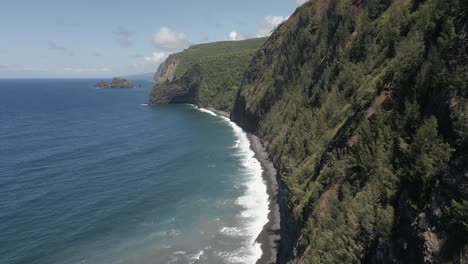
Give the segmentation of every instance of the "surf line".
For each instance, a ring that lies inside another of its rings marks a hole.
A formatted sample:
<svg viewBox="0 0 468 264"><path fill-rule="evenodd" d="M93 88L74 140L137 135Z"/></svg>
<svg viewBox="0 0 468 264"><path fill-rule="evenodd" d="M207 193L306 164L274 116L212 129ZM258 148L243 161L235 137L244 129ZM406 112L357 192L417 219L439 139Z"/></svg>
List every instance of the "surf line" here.
<svg viewBox="0 0 468 264"><path fill-rule="evenodd" d="M219 115L210 110L192 105L190 105L200 111L220 118L229 124L232 129L237 140L235 146L241 160L242 166L239 171L247 176L245 181L242 183L245 187L245 191L242 196L237 199L235 202L243 208L241 214L243 225L240 229L248 235L249 239L245 242L240 251L230 254L229 258L235 262L248 263L254 263L262 257L263 252L261 247L261 243L256 240L262 231L264 226L268 223L269 207L269 197L267 191L267 184L263 177L263 169L259 160L255 157L255 153L251 148L251 143L245 131L235 123L225 116Z"/></svg>

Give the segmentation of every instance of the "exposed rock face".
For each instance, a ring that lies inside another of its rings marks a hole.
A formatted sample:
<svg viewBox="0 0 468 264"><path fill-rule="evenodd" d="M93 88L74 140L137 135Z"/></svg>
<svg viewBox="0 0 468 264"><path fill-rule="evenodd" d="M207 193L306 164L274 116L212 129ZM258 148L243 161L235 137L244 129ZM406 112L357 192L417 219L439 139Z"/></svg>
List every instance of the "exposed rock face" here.
<svg viewBox="0 0 468 264"><path fill-rule="evenodd" d="M96 87L101 88L133 88L134 86L131 82L126 79L122 78L120 78L114 77L110 83L108 83L102 80L100 81L96 84Z"/></svg>
<svg viewBox="0 0 468 264"><path fill-rule="evenodd" d="M176 69L182 58L183 54L182 52L181 52L170 55L166 60L166 61L161 64L160 65L154 77L154 81L158 84L163 84L168 82L172 82L174 80Z"/></svg>
<svg viewBox="0 0 468 264"><path fill-rule="evenodd" d="M155 84L152 91L150 95L150 103L153 104L182 103L186 103L197 104L199 100L199 91L203 76L202 77L202 72L199 66L195 65L181 78L177 80L171 82L159 83Z"/></svg>

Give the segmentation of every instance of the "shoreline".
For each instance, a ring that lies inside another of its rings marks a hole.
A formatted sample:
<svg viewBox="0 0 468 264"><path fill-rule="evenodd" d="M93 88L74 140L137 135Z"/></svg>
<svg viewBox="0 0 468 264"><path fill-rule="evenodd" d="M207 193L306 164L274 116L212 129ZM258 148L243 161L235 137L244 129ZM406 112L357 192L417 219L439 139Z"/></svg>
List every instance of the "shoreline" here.
<svg viewBox="0 0 468 264"><path fill-rule="evenodd" d="M268 221L263 228L256 240L261 244L262 254L261 258L257 260L256 264L267 264L276 263L279 243L281 238L280 217L280 207L278 201L278 185L276 177L277 176L277 172L269 158L268 154L260 139L256 135L246 132L250 145L251 150L255 153L255 157L261 164L263 170L262 173L262 177L266 184L268 197L268 206L269 210L268 217ZM205 108L210 111L211 111L217 115L225 117L230 119L230 115L229 113L211 108Z"/></svg>

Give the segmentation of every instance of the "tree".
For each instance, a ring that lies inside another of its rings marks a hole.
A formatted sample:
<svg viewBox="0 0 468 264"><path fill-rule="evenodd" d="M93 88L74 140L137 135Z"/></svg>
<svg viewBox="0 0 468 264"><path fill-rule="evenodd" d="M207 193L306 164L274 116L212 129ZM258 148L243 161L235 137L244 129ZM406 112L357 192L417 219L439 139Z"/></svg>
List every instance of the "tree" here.
<svg viewBox="0 0 468 264"><path fill-rule="evenodd" d="M426 193L433 183L436 176L437 176L446 168L451 156L451 150L450 145L446 143L438 136L437 125L437 119L432 116L430 118L426 119L421 127L417 130L413 141L409 147L408 157L410 161L410 166L408 169L408 173L412 182L419 183L422 185L422 194Z"/></svg>

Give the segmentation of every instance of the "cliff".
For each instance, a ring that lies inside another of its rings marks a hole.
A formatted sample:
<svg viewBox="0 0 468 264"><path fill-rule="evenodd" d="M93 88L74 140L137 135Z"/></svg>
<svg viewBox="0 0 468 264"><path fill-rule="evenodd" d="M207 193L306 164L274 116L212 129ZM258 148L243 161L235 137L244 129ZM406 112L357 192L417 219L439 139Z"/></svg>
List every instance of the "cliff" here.
<svg viewBox="0 0 468 264"><path fill-rule="evenodd" d="M172 82L175 78L175 74L177 67L180 62L182 58L183 54L181 51L180 53L176 53L171 55L159 66L157 71L154 77L154 81L158 84L163 84L168 82Z"/></svg>
<svg viewBox="0 0 468 264"><path fill-rule="evenodd" d="M244 72L253 56L266 39L262 38L242 41L230 41L210 43L192 46L184 51L172 55L163 63L159 67L155 77L156 84L154 86L150 98L151 104L168 103L195 103L202 106L214 108L225 111L230 111L233 105L235 96ZM200 81L196 90L194 87L187 87L186 82L188 75L192 74L196 71ZM196 94L187 94L187 96L183 96L183 91L188 92L196 92ZM182 101L181 97L187 99ZM178 98L171 98L174 96Z"/></svg>
<svg viewBox="0 0 468 264"><path fill-rule="evenodd" d="M184 74L181 78L174 81L161 84L157 84L157 89L153 89L150 95L150 103L154 105L155 104L183 103L198 104L199 102L199 89L203 78L201 69L199 65L194 65L189 71Z"/></svg>
<svg viewBox="0 0 468 264"><path fill-rule="evenodd" d="M468 2L460 0L370 0L366 1L314 0L303 5L277 29L256 54L246 70L230 118L263 140L279 174L281 214L281 240L277 259L278 263L417 263L466 263L468 254L468 155L467 151L468 127Z"/></svg>

